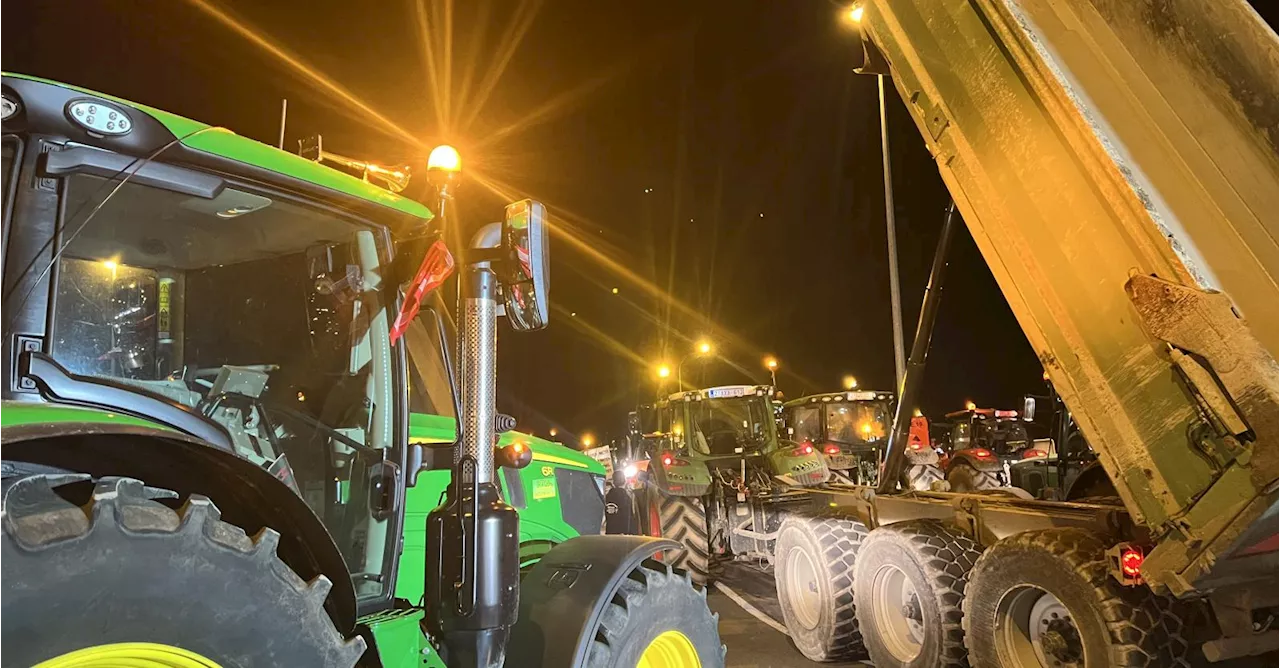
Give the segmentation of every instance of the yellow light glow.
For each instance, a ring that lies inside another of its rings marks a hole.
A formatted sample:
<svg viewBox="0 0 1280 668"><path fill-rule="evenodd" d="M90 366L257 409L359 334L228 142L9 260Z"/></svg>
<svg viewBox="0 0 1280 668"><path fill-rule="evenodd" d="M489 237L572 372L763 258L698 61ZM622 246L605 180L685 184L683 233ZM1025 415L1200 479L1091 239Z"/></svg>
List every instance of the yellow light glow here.
<svg viewBox="0 0 1280 668"><path fill-rule="evenodd" d="M668 378L671 374L671 370L669 366L665 364L662 364L657 367L656 373L659 378Z"/></svg>
<svg viewBox="0 0 1280 668"><path fill-rule="evenodd" d="M612 294L619 294L619 288L615 287L611 289Z"/></svg>
<svg viewBox="0 0 1280 668"><path fill-rule="evenodd" d="M549 435L553 437L554 437L558 434L558 430L555 428L551 428L549 431Z"/></svg>
<svg viewBox="0 0 1280 668"><path fill-rule="evenodd" d="M595 442L594 436L590 434L584 434L581 439L582 445L586 448L590 448Z"/></svg>
<svg viewBox="0 0 1280 668"><path fill-rule="evenodd" d="M864 14L864 8L860 5L855 5L851 7L849 14L849 19L855 23L859 23L862 19Z"/></svg>
<svg viewBox="0 0 1280 668"><path fill-rule="evenodd" d="M461 160L457 150L448 145L440 145L433 149L429 155L426 167L430 170L449 172L461 172Z"/></svg>
<svg viewBox="0 0 1280 668"><path fill-rule="evenodd" d="M976 408L976 404L972 401L966 401L965 404L965 408L968 410L975 410Z"/></svg>
<svg viewBox="0 0 1280 668"><path fill-rule="evenodd" d="M778 363L775 358L769 357L764 362L766 368L770 370L776 370L778 367Z"/></svg>
<svg viewBox="0 0 1280 668"><path fill-rule="evenodd" d="M853 390L858 386L857 381L855 377L851 375L847 375L843 377L842 382L843 385L846 390Z"/></svg>
<svg viewBox="0 0 1280 668"><path fill-rule="evenodd" d="M703 341L698 344L697 349L699 353L704 355L709 354L712 350L712 346L708 341Z"/></svg>
<svg viewBox="0 0 1280 668"><path fill-rule="evenodd" d="M102 262L102 266L108 270L112 271L116 271L118 268L118 262L111 260L106 260Z"/></svg>

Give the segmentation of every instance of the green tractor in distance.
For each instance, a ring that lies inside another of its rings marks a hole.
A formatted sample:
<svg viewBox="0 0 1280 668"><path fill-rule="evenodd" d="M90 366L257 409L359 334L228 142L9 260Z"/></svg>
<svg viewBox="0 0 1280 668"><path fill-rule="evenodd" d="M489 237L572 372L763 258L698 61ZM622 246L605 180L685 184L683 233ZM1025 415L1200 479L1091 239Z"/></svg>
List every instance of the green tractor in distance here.
<svg viewBox="0 0 1280 668"><path fill-rule="evenodd" d="M646 512L640 513L649 534L678 540L684 548L674 563L688 569L696 582L710 582L714 560L727 558L772 559L772 543L780 518L778 511L786 503L807 502L801 488L825 484L832 476L821 454L810 444L798 444L779 437L773 403L774 389L768 386L733 385L676 393L652 405L641 406L631 423L638 432L630 439L641 444L639 456L649 459Z"/></svg>
<svg viewBox="0 0 1280 668"><path fill-rule="evenodd" d="M810 444L823 455L828 467L841 482L860 485L874 485L878 477L879 464L886 441L895 403L893 393L867 390L857 390L806 396L785 403L782 408L781 423L789 439L802 444Z"/></svg>
<svg viewBox="0 0 1280 668"><path fill-rule="evenodd" d="M675 543L639 537L580 536L551 547L521 578L520 517L498 489L499 470L526 470L533 453L522 443L499 446L497 434L513 426L495 411L497 318L501 310L515 330L536 330L547 323L546 214L537 202L517 202L474 236L459 271L459 362L451 363L446 310L436 288L454 268L442 224L459 165L456 154L433 152L427 170L438 197L432 208L397 195L410 171L336 158L355 175L165 112L55 82L8 74L3 76L4 336L0 537L0 636L6 666L109 666L145 662L189 666L501 666L630 666L671 656L670 666L723 665L723 649L707 603L682 574L652 558ZM409 492L430 471L449 471L444 497L425 519L425 594L417 601L397 597ZM411 435L430 415L459 416L457 433L415 443Z"/></svg>

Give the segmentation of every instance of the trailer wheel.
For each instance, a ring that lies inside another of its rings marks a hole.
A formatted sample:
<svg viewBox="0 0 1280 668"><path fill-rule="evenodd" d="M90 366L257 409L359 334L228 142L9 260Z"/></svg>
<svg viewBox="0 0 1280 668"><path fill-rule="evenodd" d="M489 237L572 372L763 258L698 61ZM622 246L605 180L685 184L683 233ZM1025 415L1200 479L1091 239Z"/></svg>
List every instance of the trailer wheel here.
<svg viewBox="0 0 1280 668"><path fill-rule="evenodd" d="M706 602L706 590L694 589L687 573L675 573L671 567L649 561L632 571L606 606L587 658L586 668L616 668L642 666L681 668L711 668L723 666L726 648L721 644L718 627L718 614L711 613Z"/></svg>
<svg viewBox="0 0 1280 668"><path fill-rule="evenodd" d="M973 569L965 602L966 641L974 665L999 665L1011 668L1049 666L1186 666L1187 642L1181 637L1182 623L1147 587L1123 587L1110 576L1103 541L1093 533L1076 527L1023 532L992 544Z"/></svg>
<svg viewBox="0 0 1280 668"><path fill-rule="evenodd" d="M866 653L855 613L854 569L860 546L868 531L861 523L833 515L810 517L791 515L780 526L775 553L775 580L778 598L787 628L798 649L812 661L830 661L865 657Z"/></svg>
<svg viewBox="0 0 1280 668"><path fill-rule="evenodd" d="M671 565L688 570L694 583L706 586L710 580L710 549L707 520L703 504L700 499L666 494L654 487L650 487L649 499L652 507L657 508L661 524L661 536L680 542L684 549L673 553Z"/></svg>
<svg viewBox="0 0 1280 668"><path fill-rule="evenodd" d="M154 500L178 496L125 477L99 479L86 506L78 507L57 494L54 488L88 479L80 475L36 475L6 485L0 523L3 527L2 644L9 648L4 664L28 666L56 658L71 666L93 658L105 665L147 665L158 656L179 657L189 662L181 665L336 667L351 668L365 651L363 638L344 639L322 607L332 584L322 575L306 583L275 555L279 534L266 528L251 539L241 529L220 521L219 511L208 498L194 494L176 511Z"/></svg>
<svg viewBox="0 0 1280 668"><path fill-rule="evenodd" d="M947 473L946 478L950 486L950 491L957 492L970 492L1002 488L1002 484L995 472L987 471L980 471L964 460L960 459L953 462Z"/></svg>
<svg viewBox="0 0 1280 668"><path fill-rule="evenodd" d="M862 544L855 568L857 619L872 663L880 668L895 666L966 666L961 604L969 572L980 553L976 542L937 520L918 520L880 527L871 532Z"/></svg>

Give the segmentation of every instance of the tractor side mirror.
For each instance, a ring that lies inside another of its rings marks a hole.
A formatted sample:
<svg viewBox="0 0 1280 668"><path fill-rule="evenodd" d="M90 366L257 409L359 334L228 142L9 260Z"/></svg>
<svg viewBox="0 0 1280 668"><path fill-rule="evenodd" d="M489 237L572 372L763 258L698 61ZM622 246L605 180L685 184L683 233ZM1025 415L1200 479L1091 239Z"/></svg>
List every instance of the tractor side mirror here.
<svg viewBox="0 0 1280 668"><path fill-rule="evenodd" d="M642 434L649 434L654 433L660 430L657 411L651 406L643 406L637 411L638 417L639 432Z"/></svg>
<svg viewBox="0 0 1280 668"><path fill-rule="evenodd" d="M1036 398L1032 396L1028 395L1024 397L1024 404L1022 416L1025 421L1032 421L1034 418L1036 410Z"/></svg>
<svg viewBox="0 0 1280 668"><path fill-rule="evenodd" d="M545 208L541 203L531 200L523 200L507 205L502 230L503 263L506 270L503 274L503 288L505 312L513 328L518 331L532 331L545 328L549 321L549 237Z"/></svg>

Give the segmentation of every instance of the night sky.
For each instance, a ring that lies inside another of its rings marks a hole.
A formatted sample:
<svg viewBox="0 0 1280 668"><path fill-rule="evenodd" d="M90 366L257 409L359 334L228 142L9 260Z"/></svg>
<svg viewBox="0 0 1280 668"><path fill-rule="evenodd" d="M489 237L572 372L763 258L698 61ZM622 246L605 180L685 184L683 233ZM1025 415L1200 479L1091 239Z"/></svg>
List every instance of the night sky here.
<svg viewBox="0 0 1280 668"><path fill-rule="evenodd" d="M436 77L429 76L415 0L260 2L42 0L3 6L3 67L107 92L276 143L281 98L289 98L288 149L304 136L321 133L329 150L378 161L421 160L431 145L446 141L460 147L466 169L549 206L558 230L552 247L553 323L542 333L501 332L500 407L537 434L556 426L566 442L582 432L620 436L628 409L657 390L652 365L663 358L673 365L707 334L724 360L704 368L695 360L685 365L685 379L708 383L768 382L761 360L770 353L782 363L778 383L788 397L838 389L842 375L854 374L862 387L893 389L894 379L876 81L851 71L861 47L841 18L842 5L824 0L602 2L595 0L453 2L451 40L447 34L445 0L424 0ZM985 406L1017 408L1024 393L1042 391L1040 366L966 231L954 250L921 407L932 417L960 407L967 398ZM904 317L908 348L948 196L906 110L891 89L889 111ZM405 138L216 19L207 7L223 11L406 131ZM501 218L502 199L478 182L464 181L457 223L466 228ZM530 26L514 51L507 27L521 23ZM508 61L482 105L479 90ZM1274 29L1276 7L1263 8ZM451 75L443 64L452 43Z"/></svg>

